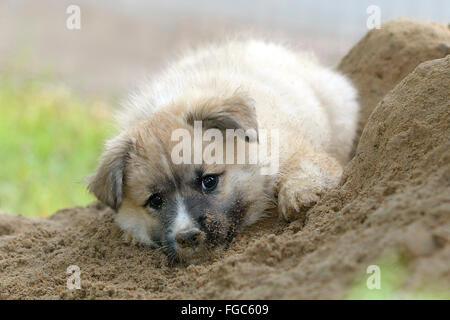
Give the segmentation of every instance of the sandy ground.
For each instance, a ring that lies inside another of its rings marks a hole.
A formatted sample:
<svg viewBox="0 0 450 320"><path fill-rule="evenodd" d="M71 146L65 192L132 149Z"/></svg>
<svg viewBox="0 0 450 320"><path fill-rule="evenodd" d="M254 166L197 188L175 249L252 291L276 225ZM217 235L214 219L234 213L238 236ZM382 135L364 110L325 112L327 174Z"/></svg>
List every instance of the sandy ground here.
<svg viewBox="0 0 450 320"><path fill-rule="evenodd" d="M34 220L18 216L0 215L0 298L53 298L58 299L81 298L159 298L163 299L186 298L220 299L225 298L289 298L344 298L356 279L365 273L366 268L386 255L399 257L405 267L400 289L407 293L427 287L443 291L450 297L450 98L450 58L448 50L450 43L450 29L444 25L401 20L384 25L382 29L369 32L342 61L339 68L352 77L360 89L364 129L353 159L346 168L340 186L327 194L308 213L306 221L282 222L274 215L245 231L235 239L230 249L206 263L185 267L169 267L165 256L161 252L124 242L120 231L113 222L113 213L97 202L89 206L64 209L45 219ZM70 264L81 268L81 290L68 290L66 270Z"/></svg>

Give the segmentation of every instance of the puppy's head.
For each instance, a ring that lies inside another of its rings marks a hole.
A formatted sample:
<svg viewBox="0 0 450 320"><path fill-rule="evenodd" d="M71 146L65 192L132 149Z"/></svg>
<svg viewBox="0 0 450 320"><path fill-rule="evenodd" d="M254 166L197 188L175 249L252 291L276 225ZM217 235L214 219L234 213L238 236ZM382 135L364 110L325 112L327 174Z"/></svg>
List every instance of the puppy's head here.
<svg viewBox="0 0 450 320"><path fill-rule="evenodd" d="M223 99L183 99L154 113L148 118L136 124L108 142L96 173L90 177L89 189L99 199L117 212L117 221L120 227L129 232L139 241L149 245L162 247L172 261L194 262L202 260L218 248L226 248L243 225L254 222L270 204L270 191L267 176L261 175L259 165L250 163L248 155L251 146L258 143L256 136L233 136L234 147L227 148L226 130L230 129L257 132L256 114L250 102L241 95ZM199 123L204 134L210 128L213 133L222 134L223 140L214 137L209 143L194 144ZM174 131L188 133L191 139L174 139ZM205 153L214 154L216 161L204 161ZM244 163L238 163L241 150L245 150ZM200 162L197 153L201 151ZM180 155L185 161L179 161ZM230 153L234 154L231 162Z"/></svg>

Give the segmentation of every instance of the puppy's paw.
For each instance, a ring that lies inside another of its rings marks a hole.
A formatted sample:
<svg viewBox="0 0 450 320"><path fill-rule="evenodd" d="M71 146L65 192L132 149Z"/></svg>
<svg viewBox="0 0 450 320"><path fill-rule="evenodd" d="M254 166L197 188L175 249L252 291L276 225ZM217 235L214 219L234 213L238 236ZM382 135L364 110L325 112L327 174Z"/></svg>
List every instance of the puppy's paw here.
<svg viewBox="0 0 450 320"><path fill-rule="evenodd" d="M286 220L290 221L304 217L306 212L319 200L321 195L325 190L319 191L310 189L306 186L291 186L287 183L282 186L278 194L278 211L280 216Z"/></svg>
<svg viewBox="0 0 450 320"><path fill-rule="evenodd" d="M342 168L333 162L331 167L328 162L315 163L303 161L295 170L291 170L290 174L286 174L279 182L278 195L278 211L281 217L289 221L304 218L306 213L311 207L315 205L322 195L332 188L338 185L342 172Z"/></svg>

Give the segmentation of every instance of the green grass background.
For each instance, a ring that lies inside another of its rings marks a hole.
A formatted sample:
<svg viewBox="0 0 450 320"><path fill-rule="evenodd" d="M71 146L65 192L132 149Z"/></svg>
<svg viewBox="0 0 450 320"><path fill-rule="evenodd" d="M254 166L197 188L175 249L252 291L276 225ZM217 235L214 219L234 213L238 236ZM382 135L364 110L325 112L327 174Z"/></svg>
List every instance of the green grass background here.
<svg viewBox="0 0 450 320"><path fill-rule="evenodd" d="M394 252L388 252L379 257L375 263L380 269L380 289L369 289L367 285L367 279L374 273L361 273L353 282L349 290L343 298L351 300L357 299L360 300L382 300L403 299L424 300L435 299L446 300L450 299L450 290L441 285L438 279L433 279L433 275L429 275L428 282L419 287L411 288L405 285L408 283L410 262L408 258L401 254Z"/></svg>
<svg viewBox="0 0 450 320"><path fill-rule="evenodd" d="M0 81L0 210L9 213L37 217L46 216L61 208L89 203L94 199L86 190L84 178L95 169L97 159L102 149L104 140L113 132L107 105L97 101L87 101L74 96L66 87L53 85L46 79L36 79L18 82L5 75Z"/></svg>

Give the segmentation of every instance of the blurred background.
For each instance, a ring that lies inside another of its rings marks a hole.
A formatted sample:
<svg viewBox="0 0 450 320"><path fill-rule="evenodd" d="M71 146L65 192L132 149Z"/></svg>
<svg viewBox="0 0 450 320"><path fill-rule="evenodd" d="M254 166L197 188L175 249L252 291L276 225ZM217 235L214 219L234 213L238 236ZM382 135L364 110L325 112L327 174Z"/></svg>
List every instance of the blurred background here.
<svg viewBox="0 0 450 320"><path fill-rule="evenodd" d="M111 115L129 89L146 76L159 71L184 48L243 34L286 42L297 48L314 52L325 65L334 66L367 31L368 7L373 4L379 7L382 21L398 17L407 17L448 23L450 19L450 1L446 0L278 0L214 0L177 0L155 1L133 0L81 0L75 1L53 0L0 0L0 151L2 162L0 166L0 211L37 217L47 215L63 207L86 204L94 199L85 191L84 177L94 170L104 140L115 133ZM70 30L65 26L70 14L65 12L70 5L78 5L81 11L81 29Z"/></svg>

